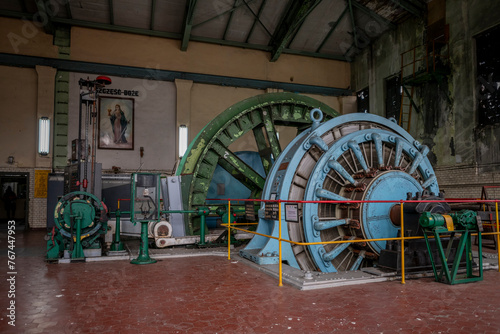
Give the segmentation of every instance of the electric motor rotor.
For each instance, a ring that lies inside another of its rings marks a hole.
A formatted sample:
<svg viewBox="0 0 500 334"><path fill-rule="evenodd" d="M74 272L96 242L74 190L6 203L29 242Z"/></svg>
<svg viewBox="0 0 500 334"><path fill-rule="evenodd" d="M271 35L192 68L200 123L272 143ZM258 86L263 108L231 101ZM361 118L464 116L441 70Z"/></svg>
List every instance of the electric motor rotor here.
<svg viewBox="0 0 500 334"><path fill-rule="evenodd" d="M310 130L306 131L289 144L274 164L263 191L262 199L280 199L284 201L297 201L299 222L281 221L281 237L299 243L316 243L334 241L345 241L339 244L328 244L302 245L283 243L283 258L291 266L305 270L332 272L358 269L372 264L385 247L386 241L354 242L363 239L375 239L396 237L400 227L393 223L390 216L391 209L398 201L406 199L409 192L413 194L425 190L438 194L439 190L432 167L427 157L429 149L417 141L393 121L371 114L350 114L337 117L321 124L320 111L314 111L318 116L311 115L315 120ZM240 254L258 263L276 263L277 257L265 255L277 253L278 241L257 235ZM261 213L257 233L277 236L279 232L278 222L266 218ZM367 201L371 202L344 203L346 201ZM326 201L322 203L311 203L307 201Z"/></svg>

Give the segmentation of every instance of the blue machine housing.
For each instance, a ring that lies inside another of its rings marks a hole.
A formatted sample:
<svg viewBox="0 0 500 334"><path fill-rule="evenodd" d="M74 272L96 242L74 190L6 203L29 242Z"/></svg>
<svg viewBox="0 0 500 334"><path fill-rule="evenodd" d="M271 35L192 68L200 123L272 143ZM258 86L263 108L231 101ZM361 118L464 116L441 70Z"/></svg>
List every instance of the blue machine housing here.
<svg viewBox="0 0 500 334"><path fill-rule="evenodd" d="M417 141L395 122L376 115L359 113L340 116L323 123L321 111L315 109L310 113L314 122L311 128L303 132L288 145L273 165L265 184L262 199L279 199L283 201L316 201L320 200L335 201L328 203L299 203L299 222L287 222L284 214L281 223L281 238L298 242L323 242L335 240L363 239L393 237L397 235L399 227L391 222L389 213L393 203L365 203L358 205L347 205L335 202L350 200L363 200L370 201L385 200L398 201L407 198L407 193L421 192L425 189L438 194L439 188L431 165L426 156L430 149ZM385 241L375 241L362 246L358 243L301 246L282 242L282 260L296 268L329 272L360 269L369 260L376 260L381 250L385 248ZM240 251L240 255L259 264L277 264L279 244L276 239L255 235L246 248ZM263 205L259 213L258 233L279 237L279 221L265 219Z"/></svg>
<svg viewBox="0 0 500 334"><path fill-rule="evenodd" d="M245 186L219 165L216 168L207 192L207 198L212 199L221 199L221 201L212 201L209 203L226 203L222 199L232 198L237 199L249 199L252 191ZM264 178L265 177L265 173L259 153L250 151L239 151L234 154Z"/></svg>
<svg viewBox="0 0 500 334"><path fill-rule="evenodd" d="M223 204L228 201L224 200L230 198L235 199L247 199L252 198L252 191L249 189L219 165L216 168L207 192L207 198L211 199L210 204ZM258 152L246 151L239 151L234 154L238 157L255 171L263 177L265 177L265 173L261 158ZM216 228L218 217L209 217L206 218L207 228ZM220 202L216 200L220 198Z"/></svg>

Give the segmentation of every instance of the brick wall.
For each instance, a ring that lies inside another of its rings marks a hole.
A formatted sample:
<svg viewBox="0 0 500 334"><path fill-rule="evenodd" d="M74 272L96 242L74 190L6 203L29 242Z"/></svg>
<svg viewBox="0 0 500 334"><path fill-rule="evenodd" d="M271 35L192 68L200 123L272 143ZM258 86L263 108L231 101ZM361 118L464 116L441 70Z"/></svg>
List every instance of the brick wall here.
<svg viewBox="0 0 500 334"><path fill-rule="evenodd" d="M480 198L483 185L484 186L500 186L500 172L481 172L478 166L464 165L457 165L459 166L438 167L434 169L437 177L439 186L441 191L445 191L446 198ZM492 199L500 199L500 188L498 189L488 189L488 196Z"/></svg>

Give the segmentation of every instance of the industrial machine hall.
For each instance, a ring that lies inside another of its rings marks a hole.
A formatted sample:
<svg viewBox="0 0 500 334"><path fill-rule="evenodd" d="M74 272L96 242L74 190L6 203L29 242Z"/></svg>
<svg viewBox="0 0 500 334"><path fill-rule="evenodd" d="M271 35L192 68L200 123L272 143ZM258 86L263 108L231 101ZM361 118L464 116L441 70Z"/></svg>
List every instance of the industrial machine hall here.
<svg viewBox="0 0 500 334"><path fill-rule="evenodd" d="M491 0L0 0L0 333L500 333L500 235L499 229L500 171L500 1Z"/></svg>

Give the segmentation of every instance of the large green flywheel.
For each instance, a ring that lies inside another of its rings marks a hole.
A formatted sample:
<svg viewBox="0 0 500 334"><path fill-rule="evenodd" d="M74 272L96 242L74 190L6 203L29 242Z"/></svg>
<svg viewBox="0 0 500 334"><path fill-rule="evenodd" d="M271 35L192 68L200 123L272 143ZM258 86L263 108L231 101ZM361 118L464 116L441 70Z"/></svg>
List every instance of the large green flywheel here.
<svg viewBox="0 0 500 334"><path fill-rule="evenodd" d="M266 175L269 173L273 162L282 152L276 127L281 126L296 128L298 133L307 128L312 124L309 113L314 108L321 109L326 119L336 117L339 113L325 104L312 98L292 93L270 93L252 97L237 103L225 110L202 129L189 146L177 169L176 175L182 175L182 185L184 208L190 210L206 204L207 193L213 176L217 166L221 167L251 191L253 197L258 197L263 189L266 178L242 160L230 149L231 145L239 140L246 141L254 141ZM186 223L186 232L193 235L199 226L189 218Z"/></svg>

